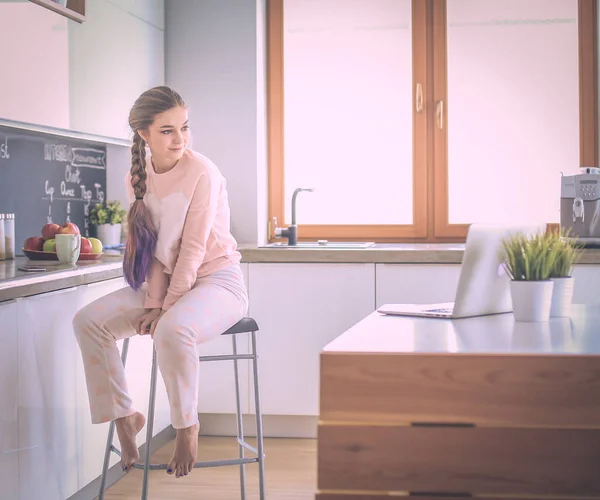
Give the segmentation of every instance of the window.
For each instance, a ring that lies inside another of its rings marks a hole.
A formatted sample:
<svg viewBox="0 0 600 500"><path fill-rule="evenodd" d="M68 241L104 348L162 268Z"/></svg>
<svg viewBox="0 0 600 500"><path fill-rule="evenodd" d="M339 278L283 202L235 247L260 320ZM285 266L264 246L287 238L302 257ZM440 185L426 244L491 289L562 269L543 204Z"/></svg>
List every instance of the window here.
<svg viewBox="0 0 600 500"><path fill-rule="evenodd" d="M315 192L299 194L296 203L299 238L392 241L462 241L470 222L559 222L560 174L576 173L581 165L597 165L596 0L382 0L268 0L268 87L269 213L281 226L290 224L292 192L297 188L315 188Z"/></svg>

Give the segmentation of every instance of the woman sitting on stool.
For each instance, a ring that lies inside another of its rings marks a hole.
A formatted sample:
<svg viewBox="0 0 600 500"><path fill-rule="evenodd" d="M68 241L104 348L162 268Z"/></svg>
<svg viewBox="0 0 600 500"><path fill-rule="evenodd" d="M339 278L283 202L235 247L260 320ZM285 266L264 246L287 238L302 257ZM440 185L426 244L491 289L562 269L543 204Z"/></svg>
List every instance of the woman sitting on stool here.
<svg viewBox="0 0 600 500"><path fill-rule="evenodd" d="M206 157L189 148L188 112L182 98L170 88L162 86L147 90L137 99L130 112L129 123L134 134L131 169L127 176L128 191L132 202L128 217L128 233L123 266L125 278L129 286L98 299L80 310L73 320L75 334L82 353L93 424L114 421L121 446L121 466L127 472L139 458L135 437L145 424L145 416L135 409L129 396L123 367L116 341L138 334L153 336L158 365L164 380L169 401L171 422L177 433L175 450L166 472L180 478L190 473L197 458L199 361L196 346L218 336L245 316L248 308L248 298L240 264L241 256L230 230L230 212L225 180L216 166Z"/></svg>

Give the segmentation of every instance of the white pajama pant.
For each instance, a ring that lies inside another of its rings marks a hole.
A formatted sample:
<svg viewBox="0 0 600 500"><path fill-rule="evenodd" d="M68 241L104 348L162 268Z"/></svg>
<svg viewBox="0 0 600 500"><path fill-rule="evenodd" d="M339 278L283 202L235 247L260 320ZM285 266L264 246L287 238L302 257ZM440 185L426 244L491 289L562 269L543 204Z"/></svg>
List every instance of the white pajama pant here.
<svg viewBox="0 0 600 500"><path fill-rule="evenodd" d="M164 381L170 405L171 424L177 429L186 428L198 422L199 361L196 346L217 337L245 316L248 309L248 298L240 265L236 264L197 279L192 289L182 297L162 316L155 329L154 338L158 366ZM73 321L74 331L82 353L91 413L93 423L102 423L135 413L128 391L123 367L116 341L138 334L135 330L136 321L145 311L144 307L145 287L137 291L126 287L98 299L77 312Z"/></svg>

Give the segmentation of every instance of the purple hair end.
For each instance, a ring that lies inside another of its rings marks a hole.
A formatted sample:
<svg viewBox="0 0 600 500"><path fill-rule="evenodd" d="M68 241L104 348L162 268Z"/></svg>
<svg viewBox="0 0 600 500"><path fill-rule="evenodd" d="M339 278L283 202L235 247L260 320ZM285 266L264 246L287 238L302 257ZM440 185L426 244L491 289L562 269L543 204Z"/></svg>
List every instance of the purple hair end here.
<svg viewBox="0 0 600 500"><path fill-rule="evenodd" d="M139 213L135 214L130 228L123 266L125 279L128 284L135 290L139 289L145 281L151 268L157 241L157 234L152 223L148 212L142 209Z"/></svg>

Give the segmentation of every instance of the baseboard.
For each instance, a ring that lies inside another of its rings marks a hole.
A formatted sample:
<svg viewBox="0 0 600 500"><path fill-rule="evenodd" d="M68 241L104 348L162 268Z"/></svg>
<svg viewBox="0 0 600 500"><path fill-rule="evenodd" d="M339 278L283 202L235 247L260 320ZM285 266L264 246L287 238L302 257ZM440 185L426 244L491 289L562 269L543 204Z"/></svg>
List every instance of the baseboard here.
<svg viewBox="0 0 600 500"><path fill-rule="evenodd" d="M100 476L99 476L73 495L67 500L92 500L97 498L100 486ZM154 436L151 442L151 455L153 453L174 439L176 435L175 429L170 425ZM119 463L115 463L107 472L106 487L106 491L111 486L124 477L126 473L122 471ZM139 447L140 457L143 457L146 451L146 442Z"/></svg>
<svg viewBox="0 0 600 500"><path fill-rule="evenodd" d="M317 416L263 415L263 437L290 438L316 438L318 418ZM199 414L200 424L201 422L200 434L211 436L237 436L237 431L236 416L233 414ZM254 415L243 415L244 436L252 437L256 436L256 427Z"/></svg>

